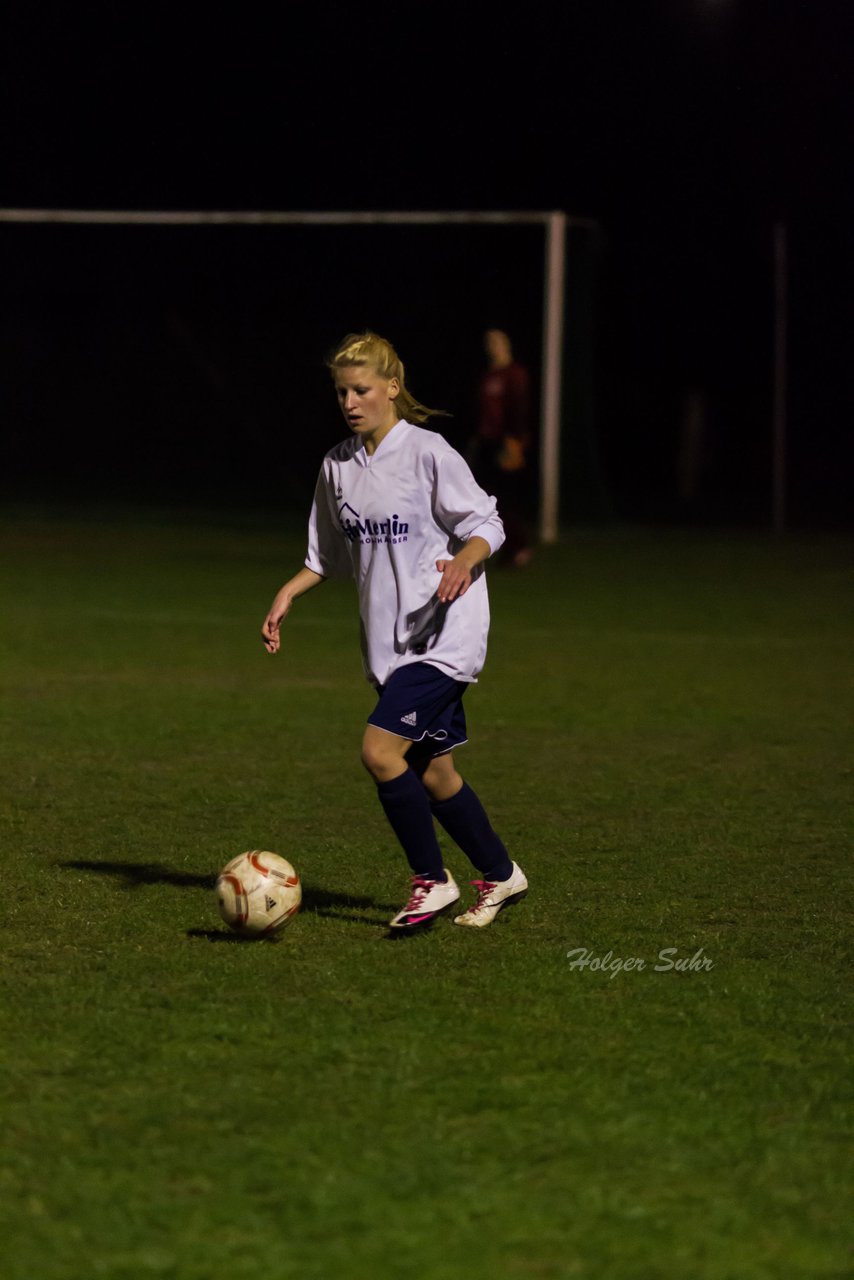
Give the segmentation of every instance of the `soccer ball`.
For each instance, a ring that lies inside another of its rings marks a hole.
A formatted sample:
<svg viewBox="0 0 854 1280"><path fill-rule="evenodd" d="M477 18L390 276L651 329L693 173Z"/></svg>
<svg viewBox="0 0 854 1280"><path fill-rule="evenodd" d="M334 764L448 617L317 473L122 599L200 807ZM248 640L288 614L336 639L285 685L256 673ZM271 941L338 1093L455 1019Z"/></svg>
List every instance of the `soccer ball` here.
<svg viewBox="0 0 854 1280"><path fill-rule="evenodd" d="M224 867L215 884L220 913L228 925L237 932L246 935L270 934L283 928L299 909L302 893L299 877L291 864L282 857L269 851L253 850L240 854Z"/></svg>

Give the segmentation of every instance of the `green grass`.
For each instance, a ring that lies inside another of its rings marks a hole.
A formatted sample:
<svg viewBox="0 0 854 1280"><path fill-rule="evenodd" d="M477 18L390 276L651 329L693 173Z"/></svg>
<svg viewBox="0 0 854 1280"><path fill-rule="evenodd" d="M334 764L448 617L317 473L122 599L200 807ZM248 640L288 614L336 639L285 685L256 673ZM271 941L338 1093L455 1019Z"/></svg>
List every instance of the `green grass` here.
<svg viewBox="0 0 854 1280"><path fill-rule="evenodd" d="M532 882L528 900L481 933L442 923L424 937L389 943L383 926L404 895L406 871L357 759L371 693L361 678L353 588L329 583L295 607L278 659L264 654L257 632L273 591L301 560L302 537L255 520L9 512L0 546L3 994L0 1219L3 1280L219 1280L255 1277L561 1280L830 1280L854 1274L850 1206L851 850L852 564L850 540L621 531L575 532L521 575L492 574L493 630L486 676L467 698L472 743L457 758ZM260 845L291 857L306 882L305 909L277 942L243 943L222 930L210 884L216 869L239 850ZM573 970L568 950L645 960L643 972ZM710 958L706 972L654 971L660 949ZM457 878L469 878L463 856L447 850Z"/></svg>

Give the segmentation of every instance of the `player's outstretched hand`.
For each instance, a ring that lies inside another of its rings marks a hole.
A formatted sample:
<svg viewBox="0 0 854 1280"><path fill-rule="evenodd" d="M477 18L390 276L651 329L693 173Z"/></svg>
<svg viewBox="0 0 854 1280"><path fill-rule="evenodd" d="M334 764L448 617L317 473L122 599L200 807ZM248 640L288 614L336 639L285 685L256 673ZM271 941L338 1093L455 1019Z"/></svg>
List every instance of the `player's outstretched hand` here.
<svg viewBox="0 0 854 1280"><path fill-rule="evenodd" d="M323 581L324 576L305 566L278 591L262 627L262 640L269 654L278 653L280 646L280 626L290 610L293 601Z"/></svg>
<svg viewBox="0 0 854 1280"><path fill-rule="evenodd" d="M438 560L435 567L442 575L437 590L438 600L443 603L449 603L465 594L471 584L472 578L471 570L455 558L451 560Z"/></svg>
<svg viewBox="0 0 854 1280"><path fill-rule="evenodd" d="M278 653L280 646L280 626L290 609L291 605L291 599L280 592L275 599L262 626L262 640L269 654Z"/></svg>
<svg viewBox="0 0 854 1280"><path fill-rule="evenodd" d="M467 541L451 560L439 559L436 563L436 569L442 575L437 590L437 595L440 602L449 603L465 594L472 582L474 569L489 556L491 549L489 543L480 536L475 535Z"/></svg>

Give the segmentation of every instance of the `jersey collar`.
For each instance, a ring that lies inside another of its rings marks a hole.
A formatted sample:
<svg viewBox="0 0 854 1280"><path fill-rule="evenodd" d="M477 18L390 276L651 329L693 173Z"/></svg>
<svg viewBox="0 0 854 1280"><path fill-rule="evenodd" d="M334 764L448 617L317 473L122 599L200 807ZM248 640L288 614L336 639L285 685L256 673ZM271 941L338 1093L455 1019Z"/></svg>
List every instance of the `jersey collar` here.
<svg viewBox="0 0 854 1280"><path fill-rule="evenodd" d="M407 420L401 419L391 429L371 456L366 451L364 445L360 446L355 454L355 460L364 467L371 467L376 465L378 459L386 456L398 450L404 442L412 426Z"/></svg>

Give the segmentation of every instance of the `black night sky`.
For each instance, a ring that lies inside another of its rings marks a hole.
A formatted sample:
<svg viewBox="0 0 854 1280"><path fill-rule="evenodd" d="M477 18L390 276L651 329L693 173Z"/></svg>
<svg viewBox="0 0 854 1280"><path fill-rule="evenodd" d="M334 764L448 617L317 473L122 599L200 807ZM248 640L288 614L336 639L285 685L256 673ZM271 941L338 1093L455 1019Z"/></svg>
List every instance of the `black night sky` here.
<svg viewBox="0 0 854 1280"><path fill-rule="evenodd" d="M2 207L194 209L560 209L595 221L599 230L580 246L570 338L585 355L577 373L585 460L566 515L765 524L771 511L772 227L783 223L788 237L789 516L793 525L850 525L852 290L852 75L854 8L840 0L650 0L501 6L445 2L199 7L33 5L12 1L2 22ZM498 323L513 333L520 354L537 370L541 305L538 233L354 232L53 228L0 226L3 291L2 398L7 454L2 497L63 494L220 499L225 495L299 503L322 451L340 433L324 379L321 356L348 329L375 326L398 343L422 399L447 404L463 437L484 325ZM705 422L698 483L689 503L680 502L676 477L689 394L701 396Z"/></svg>

